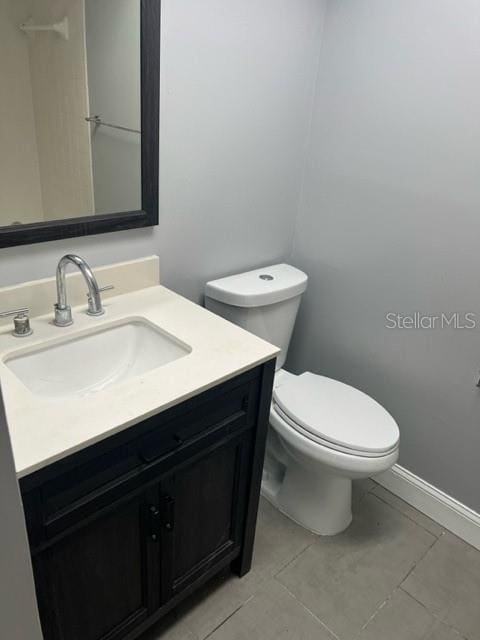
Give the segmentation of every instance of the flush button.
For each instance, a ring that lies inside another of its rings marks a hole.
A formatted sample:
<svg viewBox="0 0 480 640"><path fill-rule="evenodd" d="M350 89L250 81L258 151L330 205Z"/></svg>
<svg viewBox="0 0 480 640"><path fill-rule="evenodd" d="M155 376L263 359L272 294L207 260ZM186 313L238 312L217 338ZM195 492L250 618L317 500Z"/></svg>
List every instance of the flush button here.
<svg viewBox="0 0 480 640"><path fill-rule="evenodd" d="M262 274L258 276L260 277L259 278L266 281L270 281L274 280L274 277L270 275L266 274Z"/></svg>

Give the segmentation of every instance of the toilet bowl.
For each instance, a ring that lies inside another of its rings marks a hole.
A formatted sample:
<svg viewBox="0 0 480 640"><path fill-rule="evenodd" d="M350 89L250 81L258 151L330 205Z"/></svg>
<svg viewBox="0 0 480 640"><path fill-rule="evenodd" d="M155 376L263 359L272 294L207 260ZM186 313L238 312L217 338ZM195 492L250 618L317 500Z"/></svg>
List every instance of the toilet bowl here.
<svg viewBox="0 0 480 640"><path fill-rule="evenodd" d="M281 511L306 528L320 535L333 535L344 530L352 520L351 497L353 479L367 477L388 469L398 460L399 430L394 418L373 398L347 384L310 372L296 376L283 369L301 298L307 287L307 275L288 264L279 264L209 282L205 288L205 304L207 308L282 349L278 357L271 408L262 486L263 495Z"/></svg>
<svg viewBox="0 0 480 640"><path fill-rule="evenodd" d="M308 372L299 376L281 370L276 373L270 416L270 428L262 488L263 495L285 514L306 528L319 535L335 535L348 527L352 519L351 503L352 479L368 477L389 469L398 459L399 432L395 421L385 409L369 396L343 383Z"/></svg>

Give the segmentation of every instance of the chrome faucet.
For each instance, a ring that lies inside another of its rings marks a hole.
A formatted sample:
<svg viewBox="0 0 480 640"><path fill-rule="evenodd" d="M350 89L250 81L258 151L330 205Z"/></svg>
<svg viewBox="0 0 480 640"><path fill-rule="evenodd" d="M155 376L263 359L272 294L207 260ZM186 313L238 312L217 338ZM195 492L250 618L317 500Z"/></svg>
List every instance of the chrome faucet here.
<svg viewBox="0 0 480 640"><path fill-rule="evenodd" d="M100 289L92 270L84 259L79 256L72 254L67 254L61 258L58 264L56 274L57 298L57 302L54 306L55 314L54 322L57 326L64 327L71 325L73 321L72 317L71 306L67 304L66 285L66 280L65 275L67 266L71 263L78 267L85 279L88 289L88 305L87 314L94 316L104 315L100 292L114 288L110 285Z"/></svg>

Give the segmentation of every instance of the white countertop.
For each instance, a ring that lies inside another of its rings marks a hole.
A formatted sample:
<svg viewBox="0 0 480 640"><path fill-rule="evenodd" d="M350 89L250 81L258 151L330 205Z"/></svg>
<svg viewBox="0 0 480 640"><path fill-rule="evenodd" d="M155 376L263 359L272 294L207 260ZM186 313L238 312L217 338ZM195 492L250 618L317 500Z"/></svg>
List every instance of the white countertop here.
<svg viewBox="0 0 480 640"><path fill-rule="evenodd" d="M85 315L85 306L73 308L74 324L66 328L58 328L52 324L52 314L32 318L33 336L21 340L12 336L9 327L0 329L0 376L18 478L24 476L66 456L104 439L276 356L280 352L277 348L178 295L162 286L155 286L111 298L105 301L106 315L96 318ZM87 396L71 395L60 397L46 397L32 393L4 364L4 358L28 345L40 345L46 341L61 339L70 334L96 326L100 327L129 318L144 318L190 346L193 350L188 355L158 368Z"/></svg>

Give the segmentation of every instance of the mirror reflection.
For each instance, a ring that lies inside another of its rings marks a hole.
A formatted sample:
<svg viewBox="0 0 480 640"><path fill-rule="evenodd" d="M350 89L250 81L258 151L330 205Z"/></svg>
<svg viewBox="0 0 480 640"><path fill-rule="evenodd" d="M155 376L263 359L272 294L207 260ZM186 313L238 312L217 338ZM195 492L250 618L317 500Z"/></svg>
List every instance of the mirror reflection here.
<svg viewBox="0 0 480 640"><path fill-rule="evenodd" d="M140 36L140 0L0 0L0 226L25 224L141 209Z"/></svg>

